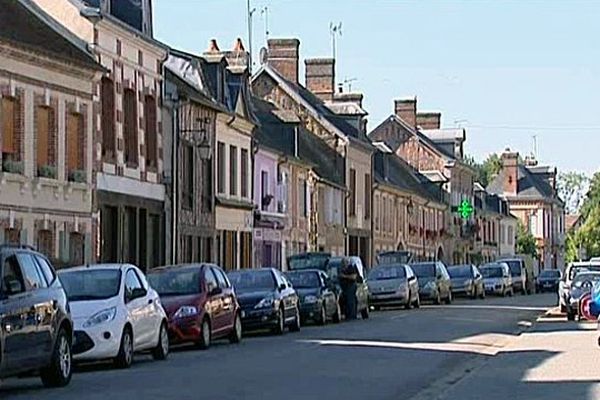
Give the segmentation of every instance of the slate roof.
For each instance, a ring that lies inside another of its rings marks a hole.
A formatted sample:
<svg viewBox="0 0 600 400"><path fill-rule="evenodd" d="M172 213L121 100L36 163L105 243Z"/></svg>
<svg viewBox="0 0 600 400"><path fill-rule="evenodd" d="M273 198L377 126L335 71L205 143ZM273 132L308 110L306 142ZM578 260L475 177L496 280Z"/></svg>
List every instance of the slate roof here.
<svg viewBox="0 0 600 400"><path fill-rule="evenodd" d="M526 198L537 199L544 198L546 199L555 197L551 186L540 177L528 170L528 168L522 165L519 165L517 171L517 198ZM499 173L486 188L488 192L499 195L504 195L504 182L508 173L506 169L502 169Z"/></svg>
<svg viewBox="0 0 600 400"><path fill-rule="evenodd" d="M79 66L97 70L103 70L102 66L96 62L94 57L87 48L87 44L71 33L59 23L48 15L30 0L13 0L2 2L0 9L0 40L8 42L65 62L73 63Z"/></svg>

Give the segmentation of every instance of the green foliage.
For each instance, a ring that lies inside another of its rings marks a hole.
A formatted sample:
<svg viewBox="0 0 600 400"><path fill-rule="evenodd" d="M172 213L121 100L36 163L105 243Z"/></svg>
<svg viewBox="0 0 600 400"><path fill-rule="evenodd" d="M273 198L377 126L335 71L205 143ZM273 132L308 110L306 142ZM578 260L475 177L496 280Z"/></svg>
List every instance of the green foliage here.
<svg viewBox="0 0 600 400"><path fill-rule="evenodd" d="M600 172L596 172L591 179L590 182L588 191L583 201L580 209L580 213L583 219L586 220L592 211L600 206Z"/></svg>
<svg viewBox="0 0 600 400"><path fill-rule="evenodd" d="M500 171L502 167L502 163L499 155L494 153L488 156L482 163L478 163L472 156L465 156L464 160L466 164L472 166L477 172L476 180L485 188L491 181Z"/></svg>
<svg viewBox="0 0 600 400"><path fill-rule="evenodd" d="M566 212L569 214L574 214L578 212L585 199L585 191L589 181L589 178L583 173L572 171L559 174L557 184L559 196L565 203Z"/></svg>
<svg viewBox="0 0 600 400"><path fill-rule="evenodd" d="M521 222L518 223L517 231L516 252L519 254L528 254L537 259L537 245L535 237L527 230Z"/></svg>
<svg viewBox="0 0 600 400"><path fill-rule="evenodd" d="M568 232L565 242L565 258L567 262L571 262L579 260L579 248L580 244L579 239L579 235L575 232Z"/></svg>
<svg viewBox="0 0 600 400"><path fill-rule="evenodd" d="M575 233L576 237L576 242L586 250L587 257L596 257L600 256L600 206L597 205L590 210L584 222L579 230Z"/></svg>

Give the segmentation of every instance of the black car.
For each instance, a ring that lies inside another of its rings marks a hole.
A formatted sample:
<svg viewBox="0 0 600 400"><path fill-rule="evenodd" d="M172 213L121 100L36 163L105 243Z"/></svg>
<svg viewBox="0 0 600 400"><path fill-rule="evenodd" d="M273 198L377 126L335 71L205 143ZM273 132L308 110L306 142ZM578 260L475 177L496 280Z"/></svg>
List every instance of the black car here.
<svg viewBox="0 0 600 400"><path fill-rule="evenodd" d="M245 330L271 328L276 334L282 334L287 326L292 331L299 331L301 322L298 295L290 283L279 270L272 268L263 268L259 269L246 269L228 272L229 279L233 285L241 308L242 325Z"/></svg>
<svg viewBox="0 0 600 400"><path fill-rule="evenodd" d="M300 311L302 320L310 320L322 325L326 324L330 320L336 322L340 322L341 316L341 311L334 285L323 271L310 269L306 270L294 271L286 273L286 276L292 284L298 295L300 304Z"/></svg>
<svg viewBox="0 0 600 400"><path fill-rule="evenodd" d="M559 283L562 278L562 272L559 270L543 270L537 278L536 283L536 291L540 292L549 291L558 291Z"/></svg>
<svg viewBox="0 0 600 400"><path fill-rule="evenodd" d="M2 245L0 249L0 378L39 374L44 385L48 387L64 387L70 382L72 374L72 323L69 313L67 297L53 268L46 257L27 246L12 246Z"/></svg>
<svg viewBox="0 0 600 400"><path fill-rule="evenodd" d="M450 275L452 286L452 291L455 296L462 295L468 296L472 298L485 298L485 290L482 276L479 270L474 265L468 264L462 265L455 265L447 267L448 274Z"/></svg>

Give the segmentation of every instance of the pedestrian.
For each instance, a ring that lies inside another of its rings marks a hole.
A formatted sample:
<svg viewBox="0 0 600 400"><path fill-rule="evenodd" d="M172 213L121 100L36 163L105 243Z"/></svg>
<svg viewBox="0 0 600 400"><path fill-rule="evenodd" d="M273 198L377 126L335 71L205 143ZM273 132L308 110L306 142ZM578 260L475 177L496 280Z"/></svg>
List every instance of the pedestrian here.
<svg viewBox="0 0 600 400"><path fill-rule="evenodd" d="M357 289L358 271L355 265L351 263L345 258L343 258L340 269L339 280L344 299L345 309L344 313L347 320L352 320L357 318L357 302L356 295Z"/></svg>

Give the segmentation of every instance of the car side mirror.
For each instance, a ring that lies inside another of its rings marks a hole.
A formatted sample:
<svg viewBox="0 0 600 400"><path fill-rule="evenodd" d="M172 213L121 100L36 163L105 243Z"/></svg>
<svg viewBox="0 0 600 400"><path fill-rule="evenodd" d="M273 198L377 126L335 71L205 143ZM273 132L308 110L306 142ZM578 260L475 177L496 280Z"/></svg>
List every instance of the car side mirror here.
<svg viewBox="0 0 600 400"><path fill-rule="evenodd" d="M279 285L278 290L281 291L285 290L286 289L286 285L282 283L282 284Z"/></svg>
<svg viewBox="0 0 600 400"><path fill-rule="evenodd" d="M129 295L128 298L129 301L146 296L147 292L147 290L143 288L136 288L132 290Z"/></svg>

